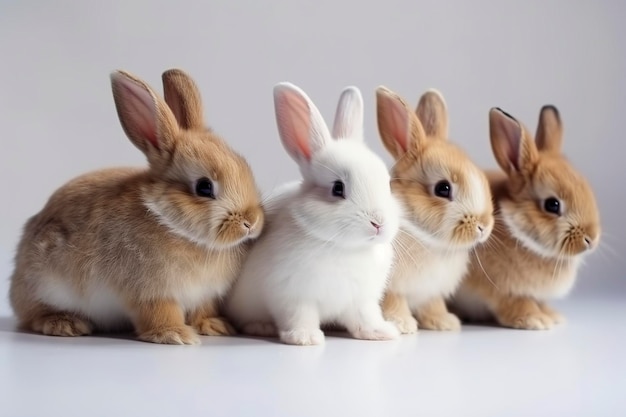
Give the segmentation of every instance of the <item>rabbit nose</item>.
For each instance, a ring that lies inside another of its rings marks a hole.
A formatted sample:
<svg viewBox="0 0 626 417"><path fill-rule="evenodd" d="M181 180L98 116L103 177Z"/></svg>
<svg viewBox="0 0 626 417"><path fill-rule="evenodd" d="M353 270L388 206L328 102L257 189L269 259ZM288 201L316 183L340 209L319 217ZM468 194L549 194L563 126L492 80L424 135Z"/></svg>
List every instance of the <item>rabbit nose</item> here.
<svg viewBox="0 0 626 417"><path fill-rule="evenodd" d="M252 225L249 223L251 222L245 221L244 220L243 224L245 228L250 229L251 229Z"/></svg>
<svg viewBox="0 0 626 417"><path fill-rule="evenodd" d="M375 229L376 227L377 235L380 231L380 228L383 226L373 221L370 221L370 223Z"/></svg>
<svg viewBox="0 0 626 417"><path fill-rule="evenodd" d="M591 249L593 245L593 241L592 240L589 236L585 236L584 239L585 245L587 249Z"/></svg>

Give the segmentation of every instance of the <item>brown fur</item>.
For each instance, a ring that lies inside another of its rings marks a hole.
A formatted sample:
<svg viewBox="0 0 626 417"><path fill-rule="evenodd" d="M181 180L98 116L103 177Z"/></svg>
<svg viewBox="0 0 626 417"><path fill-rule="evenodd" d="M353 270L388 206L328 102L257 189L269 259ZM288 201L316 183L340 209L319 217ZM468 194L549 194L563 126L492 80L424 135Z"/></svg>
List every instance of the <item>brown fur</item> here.
<svg viewBox="0 0 626 417"><path fill-rule="evenodd" d="M561 316L546 305L544 300L566 294L573 284L581 257L597 246L600 238L600 221L594 195L586 180L576 171L560 152L562 140L562 126L557 110L552 106L545 106L541 112L535 142L527 130L515 120L498 109L492 109L490 116L491 142L496 159L505 172L489 172L489 179L497 209L496 224L490 239L477 250L467 277L454 303L469 316L481 317L480 312L463 306L467 297L480 300L501 325L520 329L546 329L563 320ZM566 207L561 216L545 211L542 204L544 198L556 196ZM541 248L541 253L519 240L505 219Z"/></svg>
<svg viewBox="0 0 626 417"><path fill-rule="evenodd" d="M110 325L75 309L66 310L48 293L59 291L71 299L80 299L107 290L121 301L126 320L115 320L114 329L131 321L141 340L158 343L193 344L199 341L197 334L232 334L232 327L218 316L219 297L227 291L237 274L250 241L260 234L264 219L255 182L248 164L215 134L203 127L202 108L197 88L191 79L179 69L164 72L163 79L168 105L137 77L121 71L112 76L112 86L120 120L130 140L147 155L150 166L147 170L129 168L109 169L85 174L64 185L52 195L43 210L28 221L18 247L15 270L11 279L10 300L21 327L50 335L73 336L90 333L94 329L109 330ZM198 196L194 192L194 180L205 176L220 184L216 199ZM137 91L152 98L152 109L134 98ZM193 299L195 290L212 293L207 299ZM156 115L153 122L145 122L139 114Z"/></svg>
<svg viewBox="0 0 626 417"><path fill-rule="evenodd" d="M396 263L391 273L390 283L382 305L385 317L396 323L402 333L411 333L418 329L413 315L417 316L422 328L437 330L447 330L458 329L460 325L458 318L448 312L443 300L456 288L457 283L443 284L439 288L438 277L429 276L428 269L436 262L444 262L447 256L453 254L459 258L459 268L466 268L469 249L478 242L477 227L481 227L487 235L493 224L493 208L486 178L461 149L448 141L448 117L445 103L439 93L431 90L422 96L414 113L402 98L384 87L380 87L377 92L377 111L380 136L386 148L395 158L391 184L393 193L402 203L405 220L419 228L437 242L419 239L402 227L394 243L396 251ZM439 180L449 180L454 186L456 201L468 201L478 185L484 193L483 210L461 209L458 213L452 201L433 195L433 187ZM419 287L430 287L433 293L420 294ZM459 281L463 273L457 273Z"/></svg>

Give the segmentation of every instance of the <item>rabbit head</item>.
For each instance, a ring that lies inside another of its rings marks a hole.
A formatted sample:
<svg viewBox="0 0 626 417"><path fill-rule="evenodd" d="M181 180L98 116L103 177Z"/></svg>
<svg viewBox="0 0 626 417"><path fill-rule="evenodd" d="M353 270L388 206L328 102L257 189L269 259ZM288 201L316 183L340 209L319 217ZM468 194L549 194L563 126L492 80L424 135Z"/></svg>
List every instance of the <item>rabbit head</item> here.
<svg viewBox="0 0 626 417"><path fill-rule="evenodd" d="M561 153L563 129L559 113L555 106L547 105L541 109L537 131L534 139L527 129L510 115L498 108L491 109L489 116L491 145L496 161L508 177L504 192L497 196L497 203L501 217L512 235L528 249L544 257L572 256L593 250L598 244L600 237L600 218L593 191L586 180Z"/></svg>
<svg viewBox="0 0 626 417"><path fill-rule="evenodd" d="M417 109L414 113L400 96L381 85L377 90L377 112L379 132L383 143L395 160L391 175L393 192L402 203L404 211L403 227L426 244L440 248L465 249L486 241L494 225L493 208L488 182L484 174L459 147L448 141L448 115L443 97L436 90L429 90L421 96Z"/></svg>
<svg viewBox="0 0 626 417"><path fill-rule="evenodd" d="M234 246L259 235L263 225L264 217L260 202L260 194L256 186L252 172L246 161L234 151L216 134L205 127L199 91L192 79L181 70L174 69L163 72L164 100L147 84L128 72L118 71L110 74L114 99L120 122L130 141L145 154L149 163L150 182L141 190L144 203L171 231L196 243L217 250Z"/></svg>
<svg viewBox="0 0 626 417"><path fill-rule="evenodd" d="M365 145L363 134L363 101L360 91L354 87L348 87L342 92L336 111L332 135L316 106L302 90L290 83L281 83L274 88L274 97L277 123L280 137L285 150L298 163L303 179L297 200L297 204L293 206L293 217L305 233L323 241L334 241L340 246L358 246L391 241L397 232L398 224L398 206L391 194L388 171L383 161Z"/></svg>

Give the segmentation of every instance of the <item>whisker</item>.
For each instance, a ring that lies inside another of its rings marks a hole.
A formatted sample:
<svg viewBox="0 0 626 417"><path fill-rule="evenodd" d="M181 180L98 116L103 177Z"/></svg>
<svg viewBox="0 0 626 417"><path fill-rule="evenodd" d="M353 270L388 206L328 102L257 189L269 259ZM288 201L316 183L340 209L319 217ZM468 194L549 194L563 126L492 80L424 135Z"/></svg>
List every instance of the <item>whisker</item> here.
<svg viewBox="0 0 626 417"><path fill-rule="evenodd" d="M478 263L478 264L488 280L494 287L495 288L499 290L498 286L495 283L490 277L489 275L484 268L476 250L474 249L471 250L471 251L474 255L475 256Z"/></svg>

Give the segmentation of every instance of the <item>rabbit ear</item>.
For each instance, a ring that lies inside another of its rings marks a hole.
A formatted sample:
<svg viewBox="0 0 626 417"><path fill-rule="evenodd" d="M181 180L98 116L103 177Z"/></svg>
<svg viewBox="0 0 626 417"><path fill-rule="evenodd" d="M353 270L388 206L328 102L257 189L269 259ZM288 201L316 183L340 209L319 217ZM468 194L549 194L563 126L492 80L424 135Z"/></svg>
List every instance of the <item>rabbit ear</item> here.
<svg viewBox="0 0 626 417"><path fill-rule="evenodd" d="M164 97L165 101L173 113L180 127L186 130L201 130L205 128L204 124L202 103L200 93L198 88L194 81L183 71L179 69L172 69L165 71L162 75L162 80L164 91Z"/></svg>
<svg viewBox="0 0 626 417"><path fill-rule="evenodd" d="M531 171L538 157L536 148L534 143L521 124L510 115L499 108L492 108L489 113L490 129L490 136L493 153L499 165L507 174L512 175L516 173L527 173Z"/></svg>
<svg viewBox="0 0 626 417"><path fill-rule="evenodd" d="M360 90L355 87L347 87L342 91L336 111L332 134L334 139L349 138L363 141L363 99Z"/></svg>
<svg viewBox="0 0 626 417"><path fill-rule="evenodd" d="M279 134L284 147L293 159L298 162L309 161L312 155L324 146L330 139L330 134L327 126L317 108L305 93L295 85L286 82L277 84L274 88L274 100L276 117Z"/></svg>
<svg viewBox="0 0 626 417"><path fill-rule="evenodd" d="M377 116L379 133L385 147L396 160L412 149L418 151L423 145L426 138L422 125L413 112L406 103L400 96L383 86L379 86L376 91L377 101Z"/></svg>
<svg viewBox="0 0 626 417"><path fill-rule="evenodd" d="M178 131L177 123L170 109L160 97L145 83L131 74L123 71L116 71L111 74L111 82L114 99L119 119L126 134L133 144L146 154L150 162L164 153L169 153L173 148L175 137Z"/></svg>
<svg viewBox="0 0 626 417"><path fill-rule="evenodd" d="M430 138L447 140L448 136L448 113L445 101L441 93L434 89L430 89L421 96L416 110L416 114L422 125L426 135Z"/></svg>
<svg viewBox="0 0 626 417"><path fill-rule="evenodd" d="M562 145L563 129L559 113L556 107L552 105L544 105L541 110L536 135L536 143L537 147L540 151L553 152L560 152Z"/></svg>

